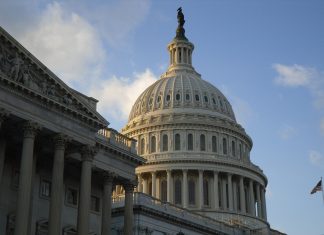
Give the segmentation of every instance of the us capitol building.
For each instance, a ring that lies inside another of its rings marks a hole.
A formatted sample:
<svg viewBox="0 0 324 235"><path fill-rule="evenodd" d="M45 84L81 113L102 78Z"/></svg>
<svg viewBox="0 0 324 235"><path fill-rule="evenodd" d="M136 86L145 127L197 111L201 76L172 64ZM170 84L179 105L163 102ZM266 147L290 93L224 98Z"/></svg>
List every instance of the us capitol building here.
<svg viewBox="0 0 324 235"><path fill-rule="evenodd" d="M97 100L70 88L4 30L0 27L0 234L11 235L100 235L120 234L181 235L217 234L222 235L279 235L284 234L270 228L267 218L265 194L267 179L262 170L251 162L250 155L252 140L236 121L234 112L226 97L213 85L203 80L192 64L193 45L185 36L184 17L179 7L177 35L168 46L170 65L161 78L142 93L133 105L128 122L120 133L108 127L109 123L96 110Z"/></svg>

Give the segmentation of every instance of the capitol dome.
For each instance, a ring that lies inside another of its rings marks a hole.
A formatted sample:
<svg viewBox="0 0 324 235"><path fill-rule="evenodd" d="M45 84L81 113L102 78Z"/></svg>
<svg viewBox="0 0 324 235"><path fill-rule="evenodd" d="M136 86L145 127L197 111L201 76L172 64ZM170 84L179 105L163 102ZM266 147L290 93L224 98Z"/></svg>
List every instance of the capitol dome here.
<svg viewBox="0 0 324 235"><path fill-rule="evenodd" d="M178 15L178 26L176 36L167 47L170 55L170 63L166 72L162 74L159 80L147 88L138 98L134 104L130 113L128 122L123 129L122 133L137 140L137 150L139 155L146 159L146 163L136 169L138 180L137 191L145 193L164 202L167 202L230 224L234 221L240 226L244 226L254 229L262 227L269 227L267 220L265 193L267 178L259 167L253 164L250 158L250 152L252 148L252 141L241 125L237 123L231 105L226 97L214 86L201 78L192 65L192 54L194 46L185 36L183 15Z"/></svg>

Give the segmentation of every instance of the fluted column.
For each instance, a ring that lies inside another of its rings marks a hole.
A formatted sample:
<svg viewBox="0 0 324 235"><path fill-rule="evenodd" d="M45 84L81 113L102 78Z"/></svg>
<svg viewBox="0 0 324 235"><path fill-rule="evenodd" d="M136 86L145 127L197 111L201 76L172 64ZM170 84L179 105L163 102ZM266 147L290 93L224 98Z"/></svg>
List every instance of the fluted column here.
<svg viewBox="0 0 324 235"><path fill-rule="evenodd" d="M267 216L266 205L265 190L265 188L263 187L261 187L261 195L262 205L262 209L263 219L266 220L267 220Z"/></svg>
<svg viewBox="0 0 324 235"><path fill-rule="evenodd" d="M145 178L143 178L143 193L148 194L148 180Z"/></svg>
<svg viewBox="0 0 324 235"><path fill-rule="evenodd" d="M63 134L59 134L54 137L54 147L55 145L53 164L52 174L51 195L50 203L49 222L49 235L55 235L60 234L61 230L61 225L62 205L62 201L64 193L63 179L64 167L64 157L66 141L66 136L62 135Z"/></svg>
<svg viewBox="0 0 324 235"><path fill-rule="evenodd" d="M140 192L143 192L143 187L142 176L140 172L138 175L138 190L136 191Z"/></svg>
<svg viewBox="0 0 324 235"><path fill-rule="evenodd" d="M125 194L125 203L124 220L124 235L133 235L133 185L131 184L126 184L125 186L124 184Z"/></svg>
<svg viewBox="0 0 324 235"><path fill-rule="evenodd" d="M110 235L111 233L111 222L112 224L111 218L112 198L112 191L113 179L113 175L107 172L106 172L103 177L104 177L103 185L103 189L102 208L102 214L101 231L101 235Z"/></svg>
<svg viewBox="0 0 324 235"><path fill-rule="evenodd" d="M183 175L182 184L182 199L183 207L186 208L188 207L188 179L187 175L188 171L189 170L186 169L182 170Z"/></svg>
<svg viewBox="0 0 324 235"><path fill-rule="evenodd" d="M224 178L223 177L221 181L222 183L222 201L221 199L222 208L223 210L227 210L227 199L226 186L226 182Z"/></svg>
<svg viewBox="0 0 324 235"><path fill-rule="evenodd" d="M152 197L156 197L156 172L155 171L151 173L152 179Z"/></svg>
<svg viewBox="0 0 324 235"><path fill-rule="evenodd" d="M77 227L78 235L88 235L89 231L89 213L90 209L91 191L91 184L92 168L92 164L93 158L95 154L95 147L85 146L82 149L81 155L82 163L81 171L80 194L80 200L78 210L78 214Z"/></svg>
<svg viewBox="0 0 324 235"><path fill-rule="evenodd" d="M229 210L232 211L233 209L233 195L232 180L232 174L229 174L228 172L227 176L228 192L228 198Z"/></svg>
<svg viewBox="0 0 324 235"><path fill-rule="evenodd" d="M4 168L5 160L6 142L4 138L2 137L0 137L0 187L1 185L3 172ZM0 194L1 196L1 191Z"/></svg>
<svg viewBox="0 0 324 235"><path fill-rule="evenodd" d="M218 172L216 171L214 171L214 183L213 181L214 185L214 209L217 210L219 209L219 195L218 180Z"/></svg>
<svg viewBox="0 0 324 235"><path fill-rule="evenodd" d="M17 203L16 214L15 228L14 235L26 235L29 233L28 228L30 205L32 178L33 159L34 145L35 137L39 129L39 125L29 121L25 123L23 128L24 132L22 150L19 181L18 199Z"/></svg>
<svg viewBox="0 0 324 235"><path fill-rule="evenodd" d="M172 185L170 184L172 183L171 180L171 170L167 170L167 202L171 202L172 195L171 194Z"/></svg>
<svg viewBox="0 0 324 235"><path fill-rule="evenodd" d="M254 195L253 182L251 178L249 181L249 188L250 204L250 211L249 211L251 215L255 216L255 199Z"/></svg>
<svg viewBox="0 0 324 235"><path fill-rule="evenodd" d="M262 218L261 205L261 200L260 191L260 187L259 183L256 183L256 188L257 204L257 216L260 218Z"/></svg>
<svg viewBox="0 0 324 235"><path fill-rule="evenodd" d="M198 190L199 188L198 193L199 197L198 198L198 208L201 209L203 208L204 202L204 198L203 181L203 170L199 170L198 173Z"/></svg>
<svg viewBox="0 0 324 235"><path fill-rule="evenodd" d="M240 178L240 208L242 213L246 213L246 206L245 202L246 202L245 198L244 183L242 175Z"/></svg>
<svg viewBox="0 0 324 235"><path fill-rule="evenodd" d="M238 206L236 205L238 205L237 196L237 184L235 180L234 179L232 183L233 185L233 210L236 211L238 210Z"/></svg>

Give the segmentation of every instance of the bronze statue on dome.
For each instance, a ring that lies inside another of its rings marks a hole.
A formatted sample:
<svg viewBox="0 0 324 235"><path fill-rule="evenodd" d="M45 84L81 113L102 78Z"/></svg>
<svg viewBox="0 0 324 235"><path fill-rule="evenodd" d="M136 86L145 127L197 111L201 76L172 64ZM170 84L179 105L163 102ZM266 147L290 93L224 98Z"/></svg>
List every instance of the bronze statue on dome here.
<svg viewBox="0 0 324 235"><path fill-rule="evenodd" d="M176 32L176 36L175 39L184 40L188 40L185 36L185 29L183 27L185 22L184 18L184 14L182 13L182 9L180 6L177 10L178 14L177 13L178 25Z"/></svg>

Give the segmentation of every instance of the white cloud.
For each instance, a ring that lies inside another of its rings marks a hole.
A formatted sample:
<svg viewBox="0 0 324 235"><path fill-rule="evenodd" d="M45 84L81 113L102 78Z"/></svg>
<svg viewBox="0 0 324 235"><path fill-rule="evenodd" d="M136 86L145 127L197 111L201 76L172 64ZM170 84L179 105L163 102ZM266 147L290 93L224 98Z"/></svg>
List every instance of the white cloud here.
<svg viewBox="0 0 324 235"><path fill-rule="evenodd" d="M290 139L295 136L296 136L297 132L297 131L294 127L287 125L283 126L279 131L279 135L281 139L286 140Z"/></svg>
<svg viewBox="0 0 324 235"><path fill-rule="evenodd" d="M115 76L110 79L104 81L98 86L92 88L89 94L95 97L100 101L98 104L98 110L107 117L113 116L111 117L122 119L126 121L131 110L132 106L140 94L150 85L158 79L148 68L144 72L140 73L134 73L134 78L119 78Z"/></svg>
<svg viewBox="0 0 324 235"><path fill-rule="evenodd" d="M293 66L278 64L272 66L277 71L278 75L274 80L276 84L283 86L294 87L298 86L303 87L309 91L313 98L313 102L315 107L321 112L324 108L324 73L313 68L307 67L300 65L291 65ZM324 118L322 118L319 128L322 134L324 135Z"/></svg>
<svg viewBox="0 0 324 235"><path fill-rule="evenodd" d="M22 36L21 41L24 46L29 50L47 66L65 81L71 84L76 81L80 82L86 79L91 78L100 74L101 64L105 60L105 56L101 41L93 27L84 19L77 14L72 12L66 12L59 3L54 2L53 4L49 4L41 16L39 23L30 27L28 31Z"/></svg>
<svg viewBox="0 0 324 235"><path fill-rule="evenodd" d="M279 76L275 78L275 82L280 85L293 87L296 86L304 86L309 84L311 79L312 79L314 73L314 69L308 68L298 65L287 66L285 65L280 64L276 64L272 67L278 72Z"/></svg>
<svg viewBox="0 0 324 235"><path fill-rule="evenodd" d="M317 151L313 150L312 149L309 153L309 159L311 164L317 167L323 168L324 166L324 158L322 154Z"/></svg>

